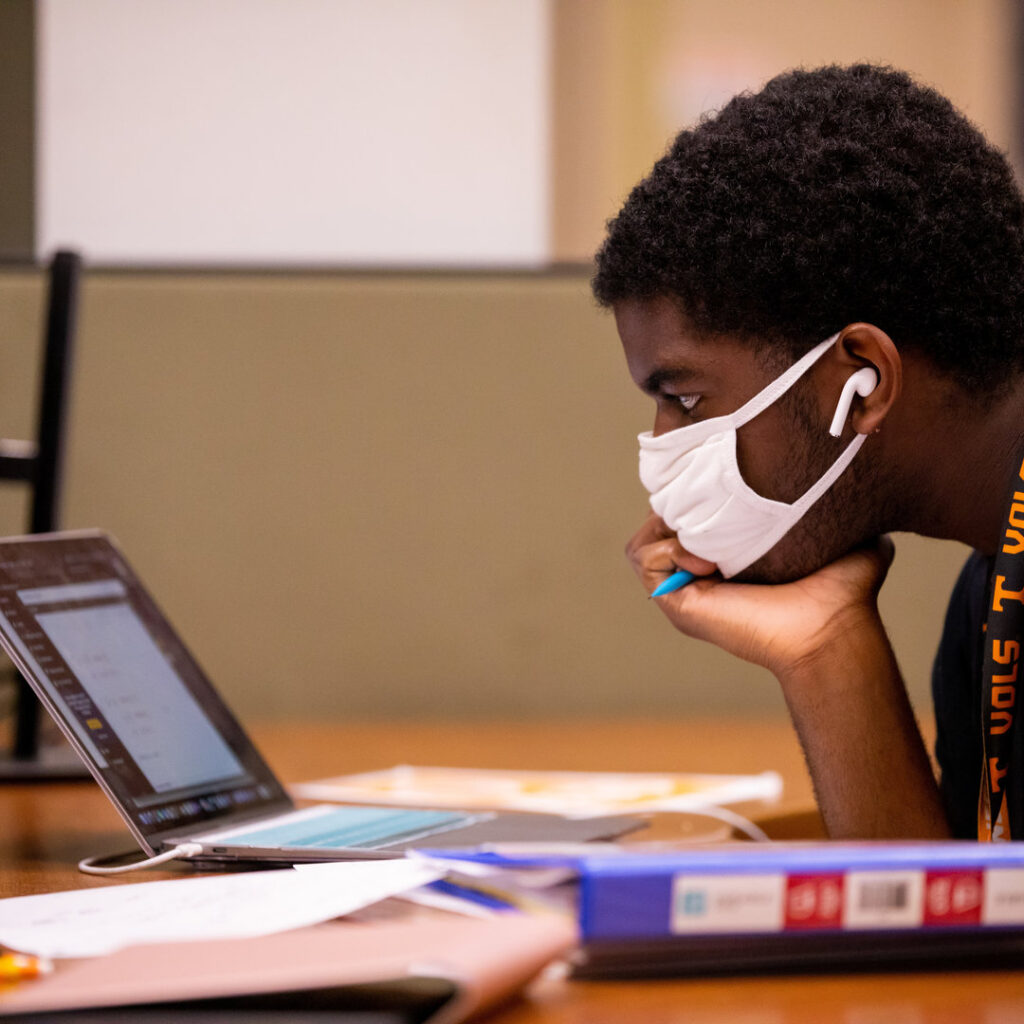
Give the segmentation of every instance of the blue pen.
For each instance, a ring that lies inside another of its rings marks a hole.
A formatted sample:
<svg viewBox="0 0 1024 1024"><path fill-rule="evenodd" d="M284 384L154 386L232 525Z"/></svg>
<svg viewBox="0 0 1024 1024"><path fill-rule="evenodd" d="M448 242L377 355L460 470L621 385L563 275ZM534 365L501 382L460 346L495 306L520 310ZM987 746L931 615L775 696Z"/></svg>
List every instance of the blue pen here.
<svg viewBox="0 0 1024 1024"><path fill-rule="evenodd" d="M696 578L694 574L684 570L679 570L664 580L650 595L651 598L659 597L676 591L687 585Z"/></svg>
<svg viewBox="0 0 1024 1024"><path fill-rule="evenodd" d="M521 909L513 900L512 896L498 893L463 882L455 882L445 879L439 879L425 886L444 895L452 896L494 911L507 912ZM443 857L445 851L441 851Z"/></svg>

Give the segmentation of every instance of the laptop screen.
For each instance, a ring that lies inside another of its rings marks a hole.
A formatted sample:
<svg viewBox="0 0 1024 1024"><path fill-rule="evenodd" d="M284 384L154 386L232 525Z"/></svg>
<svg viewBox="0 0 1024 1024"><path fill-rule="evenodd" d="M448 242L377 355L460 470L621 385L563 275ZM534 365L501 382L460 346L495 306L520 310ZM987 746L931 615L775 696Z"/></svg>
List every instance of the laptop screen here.
<svg viewBox="0 0 1024 1024"><path fill-rule="evenodd" d="M123 812L145 837L172 830L192 831L194 827L242 812L277 809L287 796L238 723L109 538L96 532L0 540L0 642L28 678L55 718L98 773Z"/></svg>

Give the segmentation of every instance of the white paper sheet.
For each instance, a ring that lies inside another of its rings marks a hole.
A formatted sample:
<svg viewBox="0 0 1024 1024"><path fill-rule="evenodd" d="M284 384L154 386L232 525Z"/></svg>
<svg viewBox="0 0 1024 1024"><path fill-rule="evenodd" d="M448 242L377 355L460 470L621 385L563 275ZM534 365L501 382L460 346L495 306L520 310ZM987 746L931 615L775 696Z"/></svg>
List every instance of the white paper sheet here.
<svg viewBox="0 0 1024 1024"><path fill-rule="evenodd" d="M705 808L750 801L775 802L782 793L782 778L772 770L750 775L631 773L478 769L401 765L385 770L298 783L289 788L294 796L324 801L474 809L502 809L559 814L573 817L656 812L694 812Z"/></svg>
<svg viewBox="0 0 1024 1024"><path fill-rule="evenodd" d="M331 919L440 878L442 871L419 860L394 859L305 865L300 868L255 872L77 890L0 900L0 945L14 950L53 958L94 956L140 943L247 937L291 929Z"/></svg>

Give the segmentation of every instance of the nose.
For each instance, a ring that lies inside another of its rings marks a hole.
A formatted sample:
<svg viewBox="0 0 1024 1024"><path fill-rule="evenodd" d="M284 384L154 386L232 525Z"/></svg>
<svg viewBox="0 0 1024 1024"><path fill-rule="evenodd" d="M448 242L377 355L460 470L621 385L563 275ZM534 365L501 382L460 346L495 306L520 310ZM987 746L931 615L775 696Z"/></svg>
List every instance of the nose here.
<svg viewBox="0 0 1024 1024"><path fill-rule="evenodd" d="M676 402L660 401L657 406L652 433L656 437L685 425L686 421L681 406Z"/></svg>

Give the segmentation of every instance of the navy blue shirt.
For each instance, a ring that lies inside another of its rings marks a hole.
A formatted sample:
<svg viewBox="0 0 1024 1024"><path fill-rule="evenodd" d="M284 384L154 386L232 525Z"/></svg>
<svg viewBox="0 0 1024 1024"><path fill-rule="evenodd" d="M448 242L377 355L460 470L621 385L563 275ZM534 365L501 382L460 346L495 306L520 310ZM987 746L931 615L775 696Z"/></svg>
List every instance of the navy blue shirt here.
<svg viewBox="0 0 1024 1024"><path fill-rule="evenodd" d="M945 623L932 673L932 688L937 734L935 754L940 770L940 792L953 835L963 839L977 839L977 814L983 752L981 732L983 647L989 581L994 561L975 552L967 560L955 585L946 614Z"/></svg>

